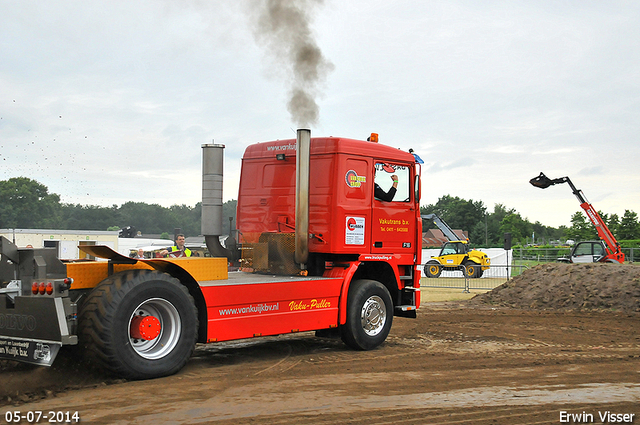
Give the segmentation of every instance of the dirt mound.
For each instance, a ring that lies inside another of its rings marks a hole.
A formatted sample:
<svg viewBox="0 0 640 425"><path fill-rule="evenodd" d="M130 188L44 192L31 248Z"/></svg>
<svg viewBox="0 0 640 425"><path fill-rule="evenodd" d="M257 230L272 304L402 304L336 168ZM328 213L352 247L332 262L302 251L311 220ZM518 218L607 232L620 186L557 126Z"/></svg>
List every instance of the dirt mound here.
<svg viewBox="0 0 640 425"><path fill-rule="evenodd" d="M519 308L569 310L592 309L603 309L626 312L640 312L640 266L613 264L573 264L551 263L537 266L524 272L519 276L510 280L491 291L474 297L471 302Z"/></svg>

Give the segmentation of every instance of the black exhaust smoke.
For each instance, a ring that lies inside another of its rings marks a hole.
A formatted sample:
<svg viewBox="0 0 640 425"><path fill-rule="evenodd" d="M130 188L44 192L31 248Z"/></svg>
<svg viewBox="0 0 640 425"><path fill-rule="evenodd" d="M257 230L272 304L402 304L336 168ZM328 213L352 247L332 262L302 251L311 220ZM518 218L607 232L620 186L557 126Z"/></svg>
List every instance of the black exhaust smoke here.
<svg viewBox="0 0 640 425"><path fill-rule="evenodd" d="M254 19L254 36L257 42L267 48L278 69L283 69L289 74L283 77L290 83L287 107L293 122L299 126L305 128L317 123L319 115L319 108L315 99L319 91L319 85L325 80L328 73L334 69L334 65L324 57L313 36L310 25L314 8L321 4L323 0L260 0L251 3L251 13Z"/></svg>

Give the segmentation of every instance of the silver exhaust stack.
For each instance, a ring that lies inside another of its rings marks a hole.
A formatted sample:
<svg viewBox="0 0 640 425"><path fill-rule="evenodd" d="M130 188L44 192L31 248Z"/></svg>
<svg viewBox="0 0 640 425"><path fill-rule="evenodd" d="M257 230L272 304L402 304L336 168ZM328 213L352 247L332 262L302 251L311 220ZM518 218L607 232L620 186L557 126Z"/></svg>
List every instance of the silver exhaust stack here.
<svg viewBox="0 0 640 425"><path fill-rule="evenodd" d="M224 145L216 144L202 144L202 151L203 154L202 189L201 231L210 254L214 257L229 257L230 253L220 244L219 238L222 233L222 207L223 171Z"/></svg>
<svg viewBox="0 0 640 425"><path fill-rule="evenodd" d="M310 163L310 129L298 129L296 141L296 184L295 213L295 262L299 264L302 270L306 269L306 265L309 253L308 244L309 238L308 234L309 226L309 185Z"/></svg>

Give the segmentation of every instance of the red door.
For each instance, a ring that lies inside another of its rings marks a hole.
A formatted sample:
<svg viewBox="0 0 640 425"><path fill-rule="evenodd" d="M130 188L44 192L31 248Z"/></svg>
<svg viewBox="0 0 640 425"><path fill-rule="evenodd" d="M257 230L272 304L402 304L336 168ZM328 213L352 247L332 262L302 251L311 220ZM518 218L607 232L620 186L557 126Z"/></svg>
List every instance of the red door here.
<svg viewBox="0 0 640 425"><path fill-rule="evenodd" d="M416 241L416 204L413 198L413 175L412 168L407 164L376 161L374 182L376 186L372 212L371 253L410 254L411 259L407 259L411 264L416 249L415 245Z"/></svg>

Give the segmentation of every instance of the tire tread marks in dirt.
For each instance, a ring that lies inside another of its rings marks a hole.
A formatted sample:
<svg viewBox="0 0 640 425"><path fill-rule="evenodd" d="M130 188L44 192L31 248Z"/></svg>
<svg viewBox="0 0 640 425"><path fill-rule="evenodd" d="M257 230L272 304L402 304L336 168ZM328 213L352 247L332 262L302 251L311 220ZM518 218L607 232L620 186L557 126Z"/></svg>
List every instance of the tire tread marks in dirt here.
<svg viewBox="0 0 640 425"><path fill-rule="evenodd" d="M265 416L258 418L225 420L215 422L220 425L256 424L287 425L302 423L312 423L318 425L343 424L356 425L360 424L365 425L426 424L433 425L456 424L489 425L520 425L557 424L560 411L580 412L594 410L592 405L570 405L544 406L536 405L524 406L482 406L460 409L441 408L407 409L402 408L365 412L342 414L321 414L317 415L283 414L276 416ZM621 412L625 409L626 403L620 403Z"/></svg>
<svg viewBox="0 0 640 425"><path fill-rule="evenodd" d="M88 363L123 377L133 379L145 379L174 374L185 365L195 348L198 327L197 312L193 299L186 288L176 279L166 274L157 271L141 270L132 270L115 274L102 281L87 297L79 310L79 340ZM180 341L175 349L160 359L146 361L137 355L129 343L128 332L129 318L136 306L146 298L158 296L158 292L178 306L181 320Z"/></svg>

